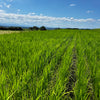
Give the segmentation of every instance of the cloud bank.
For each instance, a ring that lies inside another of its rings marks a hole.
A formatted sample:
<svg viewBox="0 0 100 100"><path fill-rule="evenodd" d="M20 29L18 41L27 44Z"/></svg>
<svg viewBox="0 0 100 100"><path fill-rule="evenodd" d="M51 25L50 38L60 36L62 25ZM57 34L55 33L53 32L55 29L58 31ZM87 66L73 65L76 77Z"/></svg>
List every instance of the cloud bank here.
<svg viewBox="0 0 100 100"><path fill-rule="evenodd" d="M13 13L7 13L3 10L0 10L0 23L3 24L10 24L21 25L26 26L24 25L28 26L32 26L36 25L39 26L43 25L49 27L80 27L78 28L85 27L83 28L88 27L90 27L92 22L93 23L99 22L100 24L100 19L96 19L98 20L90 18L84 19L76 19L72 17L71 18L67 17L55 17L40 15L36 15L33 11L33 13L26 14L22 14L16 13L17 14ZM91 24L90 25L90 26L87 25ZM84 25L87 24L86 26Z"/></svg>

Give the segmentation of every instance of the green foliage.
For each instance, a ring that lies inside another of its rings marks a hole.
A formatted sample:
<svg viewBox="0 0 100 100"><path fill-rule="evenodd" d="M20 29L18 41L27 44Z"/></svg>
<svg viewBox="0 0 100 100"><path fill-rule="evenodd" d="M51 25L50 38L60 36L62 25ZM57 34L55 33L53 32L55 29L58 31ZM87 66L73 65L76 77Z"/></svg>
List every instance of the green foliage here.
<svg viewBox="0 0 100 100"><path fill-rule="evenodd" d="M46 27L45 26L41 26L40 29L41 30L46 30Z"/></svg>
<svg viewBox="0 0 100 100"><path fill-rule="evenodd" d="M32 26L34 27L31 27L28 29L33 30L38 30L40 29L36 26Z"/></svg>

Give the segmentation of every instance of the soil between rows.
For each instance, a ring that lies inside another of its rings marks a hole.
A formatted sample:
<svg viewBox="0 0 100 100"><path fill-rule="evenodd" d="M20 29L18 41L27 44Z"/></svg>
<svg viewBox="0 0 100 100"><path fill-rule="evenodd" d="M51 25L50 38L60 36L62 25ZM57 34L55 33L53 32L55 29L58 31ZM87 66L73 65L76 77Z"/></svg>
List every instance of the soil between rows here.
<svg viewBox="0 0 100 100"><path fill-rule="evenodd" d="M73 89L75 85L76 79L76 75L77 65L76 67L77 59L76 52L76 48L74 46L73 50L72 59L72 63L69 69L69 74L68 83L66 85L67 90L66 88L66 95L65 93L66 98L68 98L75 99L75 95L74 94Z"/></svg>

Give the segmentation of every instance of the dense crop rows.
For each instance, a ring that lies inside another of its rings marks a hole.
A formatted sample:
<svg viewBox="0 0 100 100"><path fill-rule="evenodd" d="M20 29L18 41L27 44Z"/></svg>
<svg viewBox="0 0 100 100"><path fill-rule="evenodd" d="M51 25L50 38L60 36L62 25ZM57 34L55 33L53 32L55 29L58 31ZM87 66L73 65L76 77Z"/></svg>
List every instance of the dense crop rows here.
<svg viewBox="0 0 100 100"><path fill-rule="evenodd" d="M16 34L4 34L0 35L0 100L72 100L100 100L100 77L99 79L100 73L100 30L53 30L51 31L37 31L23 32Z"/></svg>

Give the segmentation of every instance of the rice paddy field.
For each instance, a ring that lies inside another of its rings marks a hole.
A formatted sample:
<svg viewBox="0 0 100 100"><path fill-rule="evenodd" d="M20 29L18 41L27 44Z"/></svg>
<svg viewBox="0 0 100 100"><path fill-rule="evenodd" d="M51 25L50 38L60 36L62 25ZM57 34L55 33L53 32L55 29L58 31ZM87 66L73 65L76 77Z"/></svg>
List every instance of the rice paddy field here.
<svg viewBox="0 0 100 100"><path fill-rule="evenodd" d="M70 30L64 29L62 30L58 30L36 31L31 31L27 32L23 31L18 34L13 32L12 34L1 34L0 37L0 100L100 100L100 30Z"/></svg>

